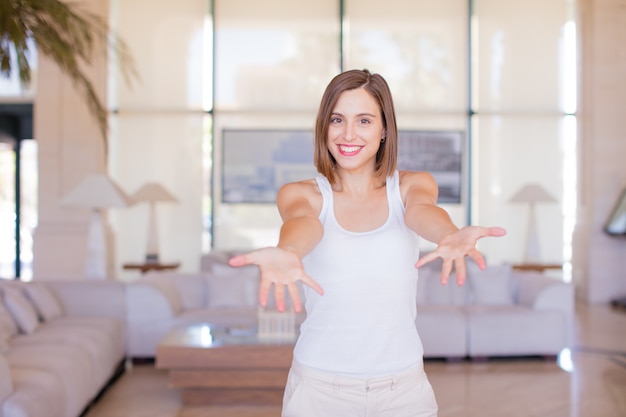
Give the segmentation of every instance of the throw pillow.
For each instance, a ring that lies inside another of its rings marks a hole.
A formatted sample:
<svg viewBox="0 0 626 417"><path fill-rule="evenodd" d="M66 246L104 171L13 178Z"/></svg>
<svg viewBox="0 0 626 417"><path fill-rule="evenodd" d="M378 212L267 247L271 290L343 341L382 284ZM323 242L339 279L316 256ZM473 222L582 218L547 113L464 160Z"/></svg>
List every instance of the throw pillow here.
<svg viewBox="0 0 626 417"><path fill-rule="evenodd" d="M58 317L62 316L62 308L56 297L49 288L42 284L30 283L25 286L26 294L33 304L37 312L40 319L44 321L48 321Z"/></svg>
<svg viewBox="0 0 626 417"><path fill-rule="evenodd" d="M20 289L16 288L3 288L5 305L17 324L20 331L27 334L33 333L39 325L38 316L32 304L28 300Z"/></svg>
<svg viewBox="0 0 626 417"><path fill-rule="evenodd" d="M216 264L212 266L211 273L206 275L207 291L207 296L206 305L212 307L253 307L257 305L257 298L260 274L257 266L251 266L235 268L226 265Z"/></svg>
<svg viewBox="0 0 626 417"><path fill-rule="evenodd" d="M15 336L19 331L16 323L9 311L6 308L4 302L0 292L0 338L4 337L9 338Z"/></svg>
<svg viewBox="0 0 626 417"><path fill-rule="evenodd" d="M466 304L466 285L459 287L456 283L456 274L452 273L446 285L441 285L441 262L436 262L435 265L428 264L420 268L418 284L418 304L443 305L462 305ZM425 292L421 296L419 292Z"/></svg>
<svg viewBox="0 0 626 417"><path fill-rule="evenodd" d="M9 348L8 344L10 339L18 333L17 325L8 311L5 306L1 296L0 297L0 353L4 353L8 352Z"/></svg>
<svg viewBox="0 0 626 417"><path fill-rule="evenodd" d="M469 284L471 285L474 304L491 305L508 305L513 303L513 297L511 289L511 271L512 269L510 264L504 264L497 266L488 266L485 270L481 270L476 264L468 262L467 268Z"/></svg>

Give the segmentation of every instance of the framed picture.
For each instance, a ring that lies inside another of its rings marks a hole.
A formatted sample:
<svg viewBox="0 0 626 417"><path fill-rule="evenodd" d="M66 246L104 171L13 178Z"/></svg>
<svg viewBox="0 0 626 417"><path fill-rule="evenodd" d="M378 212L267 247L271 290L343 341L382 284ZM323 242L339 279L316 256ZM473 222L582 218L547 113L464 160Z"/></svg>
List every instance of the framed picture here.
<svg viewBox="0 0 626 417"><path fill-rule="evenodd" d="M279 188L286 183L314 177L317 173L313 163L314 143L313 132L309 130L250 130L224 129L222 133L222 203L274 203ZM399 134L398 155L398 170L427 171L434 176L439 186L439 203L461 204L465 135L463 131L440 131L400 130Z"/></svg>
<svg viewBox="0 0 626 417"><path fill-rule="evenodd" d="M398 140L398 170L427 171L433 175L439 187L439 194L438 203L460 204L464 178L463 173L463 168L465 145L465 135L463 131L438 131L400 130Z"/></svg>
<svg viewBox="0 0 626 417"><path fill-rule="evenodd" d="M224 129L222 136L222 203L274 203L279 188L286 183L315 177L317 173L313 163L313 132L309 130L238 130Z"/></svg>

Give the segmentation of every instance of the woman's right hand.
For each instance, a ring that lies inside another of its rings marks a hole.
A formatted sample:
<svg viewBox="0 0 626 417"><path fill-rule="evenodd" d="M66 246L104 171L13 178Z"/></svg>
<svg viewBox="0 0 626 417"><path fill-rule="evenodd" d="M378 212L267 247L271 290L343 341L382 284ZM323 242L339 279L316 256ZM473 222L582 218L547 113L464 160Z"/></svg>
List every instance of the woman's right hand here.
<svg viewBox="0 0 626 417"><path fill-rule="evenodd" d="M275 303L278 311L285 311L285 286L292 301L294 310L298 312L302 311L302 306L296 281L301 281L323 296L323 290L320 285L305 273L301 260L296 253L290 250L276 247L269 247L233 257L229 260L229 264L234 267L238 267L250 265L256 265L260 268L261 278L259 289L259 302L264 308L268 302L270 287L274 284Z"/></svg>

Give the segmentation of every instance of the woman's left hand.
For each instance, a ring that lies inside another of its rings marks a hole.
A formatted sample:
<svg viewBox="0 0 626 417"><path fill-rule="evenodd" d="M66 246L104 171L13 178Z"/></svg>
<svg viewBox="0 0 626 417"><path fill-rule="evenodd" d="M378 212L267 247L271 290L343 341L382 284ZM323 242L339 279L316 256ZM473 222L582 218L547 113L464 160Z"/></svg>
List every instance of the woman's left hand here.
<svg viewBox="0 0 626 417"><path fill-rule="evenodd" d="M474 260L480 269L485 269L486 263L483 256L476 248L476 242L483 237L498 237L506 234L505 229L498 227L467 226L455 232L448 234L441 239L436 249L425 255L416 263L415 267L418 268L439 258L442 258L441 283L446 285L454 267L456 273L457 283L459 286L464 284L466 277L466 272L465 257L468 256Z"/></svg>

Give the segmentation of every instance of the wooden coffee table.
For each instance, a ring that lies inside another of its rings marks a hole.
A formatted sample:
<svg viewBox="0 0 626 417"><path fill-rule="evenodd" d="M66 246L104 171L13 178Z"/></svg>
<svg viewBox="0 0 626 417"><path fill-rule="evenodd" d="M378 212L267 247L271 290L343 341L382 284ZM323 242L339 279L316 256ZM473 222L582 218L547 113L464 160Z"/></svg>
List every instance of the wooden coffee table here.
<svg viewBox="0 0 626 417"><path fill-rule="evenodd" d="M172 329L157 346L156 359L156 368L169 370L169 387L182 389L182 402L187 405L231 405L238 404L271 405L281 404L288 371L291 365L294 340L267 340L258 338L254 329L246 330L238 329L230 330L205 324Z"/></svg>

